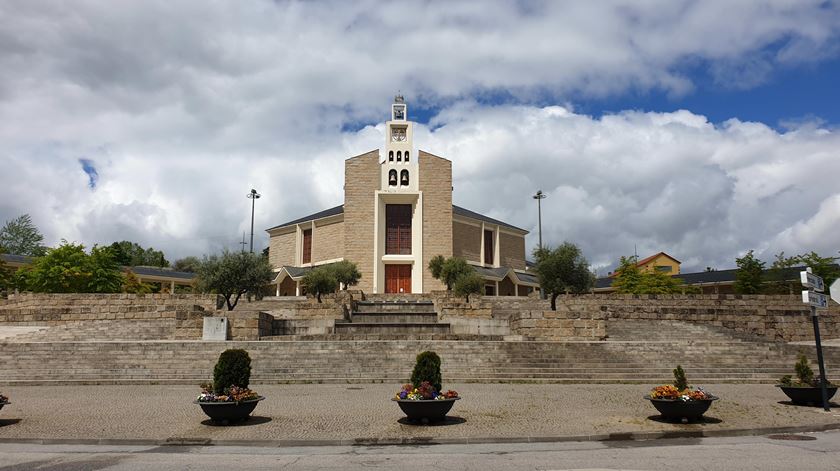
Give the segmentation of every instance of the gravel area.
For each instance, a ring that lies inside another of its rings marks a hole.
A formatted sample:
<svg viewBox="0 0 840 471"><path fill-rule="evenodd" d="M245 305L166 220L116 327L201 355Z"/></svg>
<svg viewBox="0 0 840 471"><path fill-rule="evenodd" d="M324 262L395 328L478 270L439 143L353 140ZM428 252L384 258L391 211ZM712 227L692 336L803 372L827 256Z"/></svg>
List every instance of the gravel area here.
<svg viewBox="0 0 840 471"><path fill-rule="evenodd" d="M13 401L0 411L0 440L20 438L45 439L232 440L327 440L433 438L541 438L616 433L691 430L719 430L840 424L840 404L829 413L817 408L788 405L783 393L771 385L706 385L705 389L721 397L711 408L704 422L684 425L660 422L651 404L641 398L650 388L639 385L444 384L445 388L457 389L463 398L455 404L445 425L419 426L402 423L403 414L390 399L399 388L398 384L352 385L251 385L266 398L245 424L223 427L210 424L198 405L190 403L199 392L198 386L88 386L8 387L1 391Z"/></svg>

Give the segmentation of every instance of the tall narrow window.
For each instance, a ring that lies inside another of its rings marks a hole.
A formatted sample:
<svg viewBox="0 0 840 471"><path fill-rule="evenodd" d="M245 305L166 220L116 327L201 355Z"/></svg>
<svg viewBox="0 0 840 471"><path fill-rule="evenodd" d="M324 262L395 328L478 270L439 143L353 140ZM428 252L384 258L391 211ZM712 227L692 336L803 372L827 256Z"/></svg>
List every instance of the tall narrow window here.
<svg viewBox="0 0 840 471"><path fill-rule="evenodd" d="M409 184L409 174L408 170L402 170L400 176L400 185L403 186L408 186Z"/></svg>
<svg viewBox="0 0 840 471"><path fill-rule="evenodd" d="M407 255L411 255L411 226L412 206L409 204L390 204L386 206L386 254Z"/></svg>
<svg viewBox="0 0 840 471"><path fill-rule="evenodd" d="M312 230L308 229L303 231L302 258L302 263L304 264L311 263L312 247Z"/></svg>
<svg viewBox="0 0 840 471"><path fill-rule="evenodd" d="M491 230L484 230L484 264L488 264L492 265L494 262L494 232Z"/></svg>
<svg viewBox="0 0 840 471"><path fill-rule="evenodd" d="M397 171L393 169L389 171L389 186L397 186Z"/></svg>
<svg viewBox="0 0 840 471"><path fill-rule="evenodd" d="M394 153L393 151L389 151L389 161L392 162L394 161Z"/></svg>
<svg viewBox="0 0 840 471"><path fill-rule="evenodd" d="M401 151L397 151L397 162L401 162L402 160L402 153Z"/></svg>
<svg viewBox="0 0 840 471"><path fill-rule="evenodd" d="M405 151L404 156L404 161L407 162L409 161L409 151Z"/></svg>

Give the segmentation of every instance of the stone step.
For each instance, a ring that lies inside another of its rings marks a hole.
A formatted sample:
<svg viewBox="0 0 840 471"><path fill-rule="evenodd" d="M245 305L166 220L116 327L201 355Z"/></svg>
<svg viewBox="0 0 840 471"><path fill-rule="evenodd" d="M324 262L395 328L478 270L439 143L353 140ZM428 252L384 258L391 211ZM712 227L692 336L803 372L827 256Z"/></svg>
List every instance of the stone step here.
<svg viewBox="0 0 840 471"><path fill-rule="evenodd" d="M353 313L383 313L387 312L394 313L424 313L435 312L434 305L432 302L358 302L354 304Z"/></svg>
<svg viewBox="0 0 840 471"><path fill-rule="evenodd" d="M344 334L421 334L425 333L440 334L445 334L450 332L450 325L447 323L428 323L424 322L418 323L403 322L389 323L384 322L370 323L353 322L351 323L335 323L335 333L339 335Z"/></svg>
<svg viewBox="0 0 840 471"><path fill-rule="evenodd" d="M398 313L385 311L379 312L351 313L351 322L356 323L438 323L438 315L434 312L402 312Z"/></svg>

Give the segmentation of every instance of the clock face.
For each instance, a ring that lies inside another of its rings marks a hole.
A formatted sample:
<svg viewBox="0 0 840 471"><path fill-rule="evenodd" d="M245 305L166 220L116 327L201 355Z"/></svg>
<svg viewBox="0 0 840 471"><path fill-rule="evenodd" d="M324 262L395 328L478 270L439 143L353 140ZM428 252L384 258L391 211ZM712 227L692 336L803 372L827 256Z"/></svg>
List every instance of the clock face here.
<svg viewBox="0 0 840 471"><path fill-rule="evenodd" d="M396 142L400 142L405 141L406 137L406 130L401 128L395 128L393 129L392 130L392 141Z"/></svg>

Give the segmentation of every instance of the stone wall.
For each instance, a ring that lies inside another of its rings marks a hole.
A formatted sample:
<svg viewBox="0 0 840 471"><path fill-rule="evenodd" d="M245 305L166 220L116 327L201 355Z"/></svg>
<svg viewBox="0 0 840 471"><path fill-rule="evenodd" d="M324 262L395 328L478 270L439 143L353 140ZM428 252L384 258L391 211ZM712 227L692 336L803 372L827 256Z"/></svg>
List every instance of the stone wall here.
<svg viewBox="0 0 840 471"><path fill-rule="evenodd" d="M287 232L277 235L271 235L269 243L269 261L273 267L278 268L285 266L292 266L297 265L296 260L296 254L297 232L294 227Z"/></svg>
<svg viewBox="0 0 840 471"><path fill-rule="evenodd" d="M481 227L455 221L453 224L453 256L462 257L469 261L480 263L481 245Z"/></svg>
<svg viewBox="0 0 840 471"><path fill-rule="evenodd" d="M795 341L814 340L809 308L801 302L801 296L792 295L646 295L642 296L628 295L585 295L581 296L565 296L557 299L558 311L582 312L594 314L600 312L608 319L674 320L721 327L743 335L759 337L774 341ZM821 336L825 338L840 338L840 306L831 301L829 310L821 312L820 318Z"/></svg>
<svg viewBox="0 0 840 471"><path fill-rule="evenodd" d="M526 268L525 259L525 241L524 236L509 234L504 232L500 232L499 237L499 243L500 265L506 267L523 270Z"/></svg>
<svg viewBox="0 0 840 471"><path fill-rule="evenodd" d="M435 256L440 255L447 257L452 256L453 249L452 190L452 162L448 160L420 150L419 155L419 188L422 192L423 204L423 248L422 257L423 291L427 292L443 288L443 284L432 277L431 273L427 268L431 259Z"/></svg>
<svg viewBox="0 0 840 471"><path fill-rule="evenodd" d="M339 221L324 225L316 225L313 233L312 250L312 262L314 263L341 258L344 256L344 225L343 221Z"/></svg>
<svg viewBox="0 0 840 471"><path fill-rule="evenodd" d="M374 233L373 229L375 209L375 203L374 199L375 191L380 189L381 177L379 162L379 151L376 150L345 160L345 184L344 221L348 222L344 228L344 258L355 263L362 276L358 288L371 293L373 286L373 259Z"/></svg>

